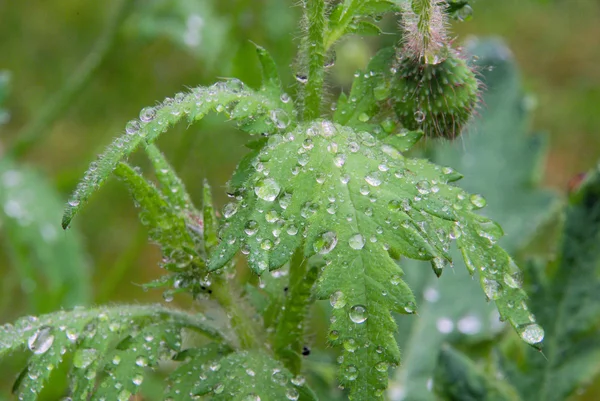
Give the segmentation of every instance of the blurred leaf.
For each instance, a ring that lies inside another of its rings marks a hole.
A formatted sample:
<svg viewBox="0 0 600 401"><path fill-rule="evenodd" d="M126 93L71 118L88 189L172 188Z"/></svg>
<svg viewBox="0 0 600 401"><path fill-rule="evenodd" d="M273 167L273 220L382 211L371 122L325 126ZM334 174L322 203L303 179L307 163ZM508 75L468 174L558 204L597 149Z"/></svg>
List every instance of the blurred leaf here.
<svg viewBox="0 0 600 401"><path fill-rule="evenodd" d="M10 72L4 70L0 70L0 126L7 123L10 118L10 114L7 110L2 108L3 104L7 98L10 91L10 84L11 76Z"/></svg>
<svg viewBox="0 0 600 401"><path fill-rule="evenodd" d="M223 68L235 54L228 44L232 42L229 37L232 23L229 17L218 14L213 5L213 1L203 0L146 0L131 20L132 28L137 30L141 36L151 40L161 37L166 37L185 51L202 60L204 65L210 68Z"/></svg>
<svg viewBox="0 0 600 401"><path fill-rule="evenodd" d="M78 232L74 231L64 234L60 232L59 222L62 206L59 196L43 176L29 168L16 166L10 159L0 159L0 238L5 244L15 270L20 277L21 287L30 303L29 310L41 313L61 308L87 304L93 299L90 278L90 267L82 246Z"/></svg>
<svg viewBox="0 0 600 401"><path fill-rule="evenodd" d="M433 382L435 393L444 400L451 401L519 401L520 399L517 392L510 385L504 381L499 379L494 379L480 370L468 357L446 345L441 349Z"/></svg>
<svg viewBox="0 0 600 401"><path fill-rule="evenodd" d="M537 168L542 164L545 153L539 136L527 135L527 112L523 109L524 99L516 66L508 49L500 42L487 40L471 46L471 52L479 56L479 66L486 89L483 95L481 115L476 117L460 140L439 144L435 150L435 159L439 164L451 166L445 170L451 172L454 168L465 175L460 184L471 193L485 193L488 201L483 214L499 222L507 234L500 241L510 253L514 253L529 240L544 221L548 219L556 201L555 196L548 191L536 187ZM433 400L433 394L427 390L427 382L431 379L436 362L436 352L444 341L479 341L490 337L503 328L492 305L486 304L477 289L477 283L469 280L458 252L453 251L456 268L439 279L426 277L425 266L410 266L405 268L407 280L418 296L423 299L417 320L397 319L401 326L399 340L405 350L404 368L398 371L398 384L411 400Z"/></svg>
<svg viewBox="0 0 600 401"><path fill-rule="evenodd" d="M565 221L558 259L545 268L540 263L531 263L528 277L531 309L545 329L546 339L543 351L547 358L530 349L523 349L518 357L511 355L504 358L503 365L506 374L519 390L524 400L562 401L589 385L600 372L600 338L598 334L600 324L600 259L600 167L596 167L588 176L577 191L571 195L565 214Z"/></svg>

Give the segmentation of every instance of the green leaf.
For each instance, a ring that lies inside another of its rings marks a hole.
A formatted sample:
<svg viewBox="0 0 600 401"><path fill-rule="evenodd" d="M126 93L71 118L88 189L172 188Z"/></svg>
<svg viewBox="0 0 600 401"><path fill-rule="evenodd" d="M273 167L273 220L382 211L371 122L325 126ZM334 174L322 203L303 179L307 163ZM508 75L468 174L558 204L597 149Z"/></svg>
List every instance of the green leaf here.
<svg viewBox="0 0 600 401"><path fill-rule="evenodd" d="M213 349L190 350L191 360L177 369L170 377L172 383L167 392L169 396L179 399L184 394L187 400L199 395L210 395L212 400L287 400L316 400L315 396L308 388L304 387L304 379L300 377L295 377L279 362L271 358L263 352L257 351L240 351L221 357L223 353Z"/></svg>
<svg viewBox="0 0 600 401"><path fill-rule="evenodd" d="M140 114L140 121L132 120L127 125L125 135L116 139L88 170L66 206L62 222L63 228L68 227L72 219L79 211L94 192L102 186L121 160L127 157L143 144L151 143L171 126L186 117L190 124L203 118L207 113L214 111L227 114L231 119L237 121L241 127L251 133L272 133L287 128L292 121L293 116L279 108L280 102L276 104L268 97L245 87L239 80L233 79L226 82L220 82L210 87L200 87L193 89L188 93L178 93L174 99L168 98L160 105L154 108L144 108Z"/></svg>
<svg viewBox="0 0 600 401"><path fill-rule="evenodd" d="M156 366L160 358L168 356L169 350L178 351L181 345L180 333L183 327L198 332L211 339L221 341L222 335L210 325L202 315L190 315L180 311L168 309L158 305L144 306L121 306L63 311L37 317L24 317L13 325L7 324L0 328L0 358L11 352L29 350L28 364L15 385L14 391L21 400L35 400L54 370L58 368L67 353L73 353L73 367L70 373L73 394L76 399L86 399L89 393L113 399L136 393L146 372L144 368Z"/></svg>
<svg viewBox="0 0 600 401"><path fill-rule="evenodd" d="M120 162L114 172L128 187L136 205L140 207L140 221L149 228L149 236L152 241L160 245L164 260L161 266L173 273L155 282L151 286L173 285L178 292L188 288L195 295L205 290L207 286L203 285L197 277L206 275L205 256L198 251L204 249L197 244L203 237L195 231L202 231L201 222L195 221L187 211L188 207L183 208L171 204L167 198L151 183L127 164ZM185 190L176 186L171 188Z"/></svg>
<svg viewBox="0 0 600 401"><path fill-rule="evenodd" d="M538 138L528 134L527 113L522 109L523 95L516 66L507 47L495 41L484 41L470 46L471 53L478 56L482 82L488 87L483 95L481 115L474 118L460 141L442 143L436 146L434 159L454 175L458 170L465 175L460 186L471 192L485 194L488 203L481 213L500 223L508 234L499 241L509 253L514 253L530 240L542 223L549 218L557 202L554 194L538 187L535 178L538 166L543 164L544 150ZM433 394L427 390L427 383L432 377L436 362L436 351L444 341L479 341L488 339L503 328L492 305L485 304L476 289L477 283L469 281L458 252L452 252L455 265L452 274L446 274L440 279L425 277L424 266L411 266L407 269L407 281L423 301L418 321L400 320L399 343L406 344L405 363L395 379L404 387L407 399L422 400L433 400Z"/></svg>
<svg viewBox="0 0 600 401"><path fill-rule="evenodd" d="M544 350L547 360L541 354L527 350L517 350L519 361L510 361L513 351L504 360L505 373L518 388L523 399L541 399L551 401L564 400L575 394L577 390L589 385L600 372L598 361L600 357L600 339L597 334L600 321L600 302L597 295L600 291L600 283L598 279L600 272L600 249L598 245L600 238L600 169L595 167L588 175L578 190L571 195L565 211L565 220L558 258L546 267L538 263L530 265L528 282L531 308L540 324L544 325L546 338ZM525 335L543 335L543 332L532 332Z"/></svg>
<svg viewBox="0 0 600 401"><path fill-rule="evenodd" d="M92 298L90 266L80 240L79 234L76 230L63 235L58 225L62 207L59 196L44 177L32 169L16 165L8 157L0 160L0 225L2 238L14 268L24 286L30 310L42 313L64 307L71 307L88 304Z"/></svg>
<svg viewBox="0 0 600 401"><path fill-rule="evenodd" d="M415 259L430 260L437 266L449 258L449 246L454 238L471 266L479 272L483 286L489 296L495 299L502 315L517 327L532 323L523 303L524 294L519 288L501 284L505 274L513 273L514 264L505 252L494 243L503 234L494 223L472 212L478 205L477 199L446 183L455 175L423 160L406 158L391 146L379 142L371 135L325 121L317 121L298 128L285 136L273 136L257 157L255 172L240 190L241 202L230 207L221 242L209 260L209 270L221 268L241 249L248 255L249 267L258 274L284 265L304 240L304 256L322 255L326 264L318 280L317 297L329 300L334 307L330 341L344 349L340 381L351 389L352 399L380 398L387 384L388 366L399 363L399 351L393 338L396 326L389 312L413 313L415 309L413 295L401 278L403 273L393 258L402 255ZM516 303L512 309L506 305Z"/></svg>
<svg viewBox="0 0 600 401"><path fill-rule="evenodd" d="M435 392L441 399L451 401L519 401L520 399L517 392L507 383L500 379L493 379L487 374L483 372L466 356L448 346L442 348L440 353L433 383Z"/></svg>

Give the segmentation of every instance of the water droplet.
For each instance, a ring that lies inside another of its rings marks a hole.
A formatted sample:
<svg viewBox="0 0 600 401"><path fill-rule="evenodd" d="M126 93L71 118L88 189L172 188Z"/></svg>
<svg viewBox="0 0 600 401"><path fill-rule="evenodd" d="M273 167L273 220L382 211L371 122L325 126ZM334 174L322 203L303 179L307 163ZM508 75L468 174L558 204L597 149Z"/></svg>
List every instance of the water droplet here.
<svg viewBox="0 0 600 401"><path fill-rule="evenodd" d="M423 111L419 110L417 110L414 114L415 121L419 124L423 123L425 119L426 115Z"/></svg>
<svg viewBox="0 0 600 401"><path fill-rule="evenodd" d="M349 240L349 246L353 249L357 250L361 250L364 246L365 244L365 240L363 236L359 233L352 235Z"/></svg>
<svg viewBox="0 0 600 401"><path fill-rule="evenodd" d="M355 323L359 324L363 323L367 320L368 316L367 310L364 306L360 305L355 305L350 309L349 314L350 319Z"/></svg>
<svg viewBox="0 0 600 401"><path fill-rule="evenodd" d="M293 388L289 388L286 392L286 398L289 400L294 401L298 400L299 396L299 392L295 389Z"/></svg>
<svg viewBox="0 0 600 401"><path fill-rule="evenodd" d="M289 103L290 99L291 100L290 96L286 93L283 93L280 97L281 102L285 104Z"/></svg>
<svg viewBox="0 0 600 401"><path fill-rule="evenodd" d="M142 109L139 116L141 121L144 122L149 122L153 120L156 116L156 109L153 107L147 107L143 109Z"/></svg>
<svg viewBox="0 0 600 401"><path fill-rule="evenodd" d="M140 386L143 382L144 378L143 375L139 374L136 374L132 379L132 383L137 386Z"/></svg>
<svg viewBox="0 0 600 401"><path fill-rule="evenodd" d="M130 120L126 125L126 133L130 135L136 134L140 129L141 126L139 121L137 120Z"/></svg>
<svg viewBox="0 0 600 401"><path fill-rule="evenodd" d="M281 109L271 110L270 117L271 119L277 128L282 129L284 129L288 127L290 123L290 118L288 114L283 110Z"/></svg>
<svg viewBox="0 0 600 401"><path fill-rule="evenodd" d="M338 239L336 233L329 231L324 233L314 241L313 247L314 251L320 254L328 254L334 249L337 244Z"/></svg>
<svg viewBox="0 0 600 401"><path fill-rule="evenodd" d="M370 185L376 187L380 185L381 185L382 180L381 182L380 173L378 172L372 172L365 177L365 181Z"/></svg>
<svg viewBox="0 0 600 401"><path fill-rule="evenodd" d="M274 179L270 178L266 178L258 181L254 189L256 195L260 198L266 201L270 202L274 201L279 194L281 189L278 183Z"/></svg>
<svg viewBox="0 0 600 401"><path fill-rule="evenodd" d="M234 214L235 215L238 209L238 208L237 204L233 203L228 203L224 206L223 211L223 216L227 219L231 218Z"/></svg>
<svg viewBox="0 0 600 401"><path fill-rule="evenodd" d="M251 220L247 222L245 226L244 231L248 236L252 236L257 233L258 229L258 224L256 221L252 220Z"/></svg>
<svg viewBox="0 0 600 401"><path fill-rule="evenodd" d="M253 393L249 394L245 397L244 396L243 401L261 401L261 397L256 394Z"/></svg>
<svg viewBox="0 0 600 401"><path fill-rule="evenodd" d="M529 324L520 330L520 335L523 340L529 344L536 344L542 342L545 334L543 328L537 324Z"/></svg>
<svg viewBox="0 0 600 401"><path fill-rule="evenodd" d="M77 368L83 369L89 366L97 357L98 351L95 349L88 348L90 349L78 349L75 353L73 357L73 365Z"/></svg>
<svg viewBox="0 0 600 401"><path fill-rule="evenodd" d="M366 122L369 121L370 117L367 113L362 112L362 113L359 114L358 119L358 120L362 122Z"/></svg>
<svg viewBox="0 0 600 401"><path fill-rule="evenodd" d="M345 369L345 378L349 381L353 381L357 379L358 375L358 369L353 365L348 365Z"/></svg>
<svg viewBox="0 0 600 401"><path fill-rule="evenodd" d="M225 386L221 383L217 383L213 388L214 395L215 394L221 394L224 390Z"/></svg>
<svg viewBox="0 0 600 401"><path fill-rule="evenodd" d="M138 356L135 361L136 365L142 367L144 367L148 365L148 359L144 356Z"/></svg>
<svg viewBox="0 0 600 401"><path fill-rule="evenodd" d="M478 209L480 209L486 206L487 202L485 198L482 195L476 194L472 195L471 194L470 200L471 204Z"/></svg>
<svg viewBox="0 0 600 401"><path fill-rule="evenodd" d="M334 165L338 167L342 167L345 164L346 160L346 155L342 153L338 153L334 158Z"/></svg>
<svg viewBox="0 0 600 401"><path fill-rule="evenodd" d="M378 362L375 367L377 371L384 373L388 371L389 364L386 362Z"/></svg>
<svg viewBox="0 0 600 401"><path fill-rule="evenodd" d="M28 346L31 351L35 354L44 354L52 345L54 340L54 336L52 333L52 328L49 326L41 326L28 340Z"/></svg>
<svg viewBox="0 0 600 401"><path fill-rule="evenodd" d="M272 381L279 385L283 386L287 384L288 380L285 374L278 369L274 369L272 375Z"/></svg>
<svg viewBox="0 0 600 401"><path fill-rule="evenodd" d="M330 297L330 302L331 306L335 309L339 309L343 308L346 304L346 299L345 294L341 291L335 291Z"/></svg>
<svg viewBox="0 0 600 401"><path fill-rule="evenodd" d="M306 75L298 73L295 77L298 82L302 84L306 84L308 81L308 77Z"/></svg>
<svg viewBox="0 0 600 401"><path fill-rule="evenodd" d="M288 234L293 236L297 234L298 232L298 228L297 226L292 224L292 225L289 226L286 231Z"/></svg>
<svg viewBox="0 0 600 401"><path fill-rule="evenodd" d="M500 285L497 281L492 279L485 278L483 279L484 291L485 293L488 298L488 299L493 300L497 299L500 295Z"/></svg>
<svg viewBox="0 0 600 401"><path fill-rule="evenodd" d="M416 186L419 193L425 195L425 194L429 194L431 191L431 186L429 181L424 180L419 182L418 182Z"/></svg>

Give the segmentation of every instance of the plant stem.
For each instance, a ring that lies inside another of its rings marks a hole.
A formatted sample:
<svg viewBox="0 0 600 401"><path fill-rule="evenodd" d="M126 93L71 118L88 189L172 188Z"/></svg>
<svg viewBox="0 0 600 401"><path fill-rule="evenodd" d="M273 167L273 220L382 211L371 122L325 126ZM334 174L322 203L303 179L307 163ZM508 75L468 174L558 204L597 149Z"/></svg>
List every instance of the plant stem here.
<svg viewBox="0 0 600 401"><path fill-rule="evenodd" d="M304 120L308 121L313 120L319 117L320 113L324 80L324 71L325 53L324 42L325 20L325 0L306 0L305 15L308 25L308 34L303 44L308 66L307 83L306 82L304 101Z"/></svg>
<svg viewBox="0 0 600 401"><path fill-rule="evenodd" d="M306 317L308 307L312 299L312 288L318 276L318 268L315 266L309 268L303 253L303 248L301 245L296 251L290 263L289 282L288 290L284 307L280 316L274 340L274 349L279 359L283 361L287 368L294 374L299 374L301 370L302 358L300 357L304 343L304 321Z"/></svg>
<svg viewBox="0 0 600 401"><path fill-rule="evenodd" d="M109 17L104 29L91 51L68 80L43 106L41 110L19 133L15 142L7 152L16 159L24 154L35 144L42 135L69 107L74 99L83 89L97 71L109 52L112 48L119 28L128 15L132 4L132 0L116 0L115 6Z"/></svg>
<svg viewBox="0 0 600 401"><path fill-rule="evenodd" d="M230 283L229 283L220 276L214 275L211 286L213 298L224 308L230 320L232 327L236 334L242 349L255 349L263 347L258 338L259 331L251 318L248 312L241 307L243 303Z"/></svg>

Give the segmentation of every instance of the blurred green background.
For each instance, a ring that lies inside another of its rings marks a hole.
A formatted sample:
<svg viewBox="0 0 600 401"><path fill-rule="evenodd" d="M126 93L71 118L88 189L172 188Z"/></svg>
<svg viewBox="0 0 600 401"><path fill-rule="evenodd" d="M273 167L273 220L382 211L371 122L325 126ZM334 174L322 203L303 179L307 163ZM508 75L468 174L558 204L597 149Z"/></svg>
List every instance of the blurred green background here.
<svg viewBox="0 0 600 401"><path fill-rule="evenodd" d="M252 86L260 82L253 41L267 48L274 55L290 94L295 93L294 78L288 66L294 63L300 9L294 0L111 0L104 1L58 0L0 0L0 70L10 73L10 90L2 106L11 117L0 129L0 158L7 158L6 154L25 131L34 133L34 143L22 149L15 162L33 167L47 177L65 202L89 164L113 138L123 132L127 121L136 117L141 109L190 86L210 84L220 77L238 77ZM550 154L545 168L544 183L565 193L570 178L594 165L600 155L600 2L593 0L474 0L472 20L452 24L459 44L470 36L502 36L512 50L521 68L533 113L533 131L546 131L550 139ZM145 292L139 285L160 276L158 249L148 243L126 189L113 179L91 202L69 231L56 234L67 238L80 231L93 284L85 301L95 303L160 300L161 291ZM212 184L218 205L225 203L224 185L244 152L248 138L217 116L192 127L178 126L158 142L186 183L191 194L199 201L203 177ZM0 248L0 273L2 280L0 303L0 322L8 322L24 314L46 312L50 306L70 306L64 302L44 303L44 299L32 301L36 286L21 280L9 247ZM328 76L331 94L349 86L355 69L362 68L379 47L397 40L395 19L381 21L387 34L379 38L350 38L337 46L337 63ZM31 124L56 100L55 96L84 63L95 62L90 56L102 59L93 75L54 122L32 129ZM112 31L111 24L122 5L122 24ZM6 246L8 233L0 223L0 243ZM134 157L131 163L145 165L144 157ZM189 300L181 296L175 303L189 304ZM61 220L59 211L55 220L57 229ZM40 202L53 203L48 197Z"/></svg>

